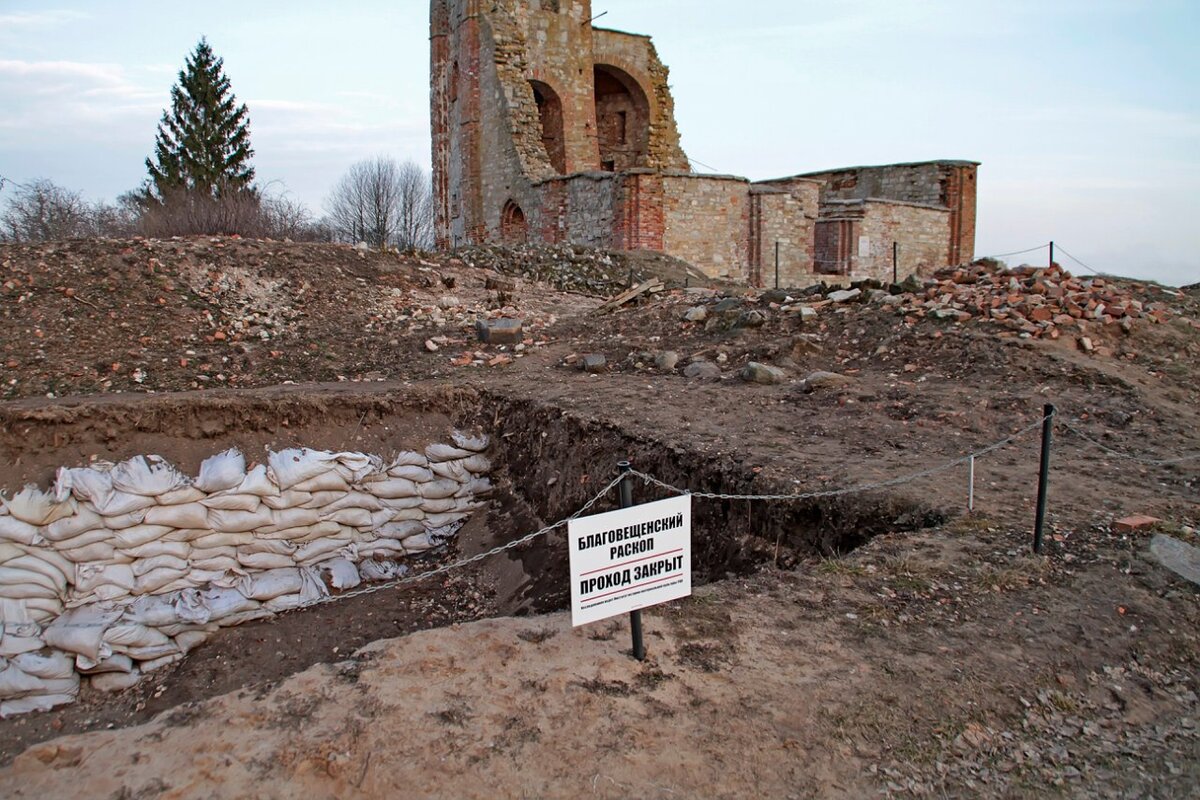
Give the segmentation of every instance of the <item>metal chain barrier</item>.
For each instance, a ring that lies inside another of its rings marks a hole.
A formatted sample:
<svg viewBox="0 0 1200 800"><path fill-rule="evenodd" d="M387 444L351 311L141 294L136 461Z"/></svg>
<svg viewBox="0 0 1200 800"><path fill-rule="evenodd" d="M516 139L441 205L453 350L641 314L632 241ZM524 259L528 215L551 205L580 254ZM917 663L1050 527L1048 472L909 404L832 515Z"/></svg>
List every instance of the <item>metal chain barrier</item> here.
<svg viewBox="0 0 1200 800"><path fill-rule="evenodd" d="M1159 460L1147 458L1118 451L1088 436L1066 422L1059 422L1063 428L1088 443L1116 457L1144 464L1150 466L1166 466L1178 464L1200 459L1200 452L1174 458Z"/></svg>

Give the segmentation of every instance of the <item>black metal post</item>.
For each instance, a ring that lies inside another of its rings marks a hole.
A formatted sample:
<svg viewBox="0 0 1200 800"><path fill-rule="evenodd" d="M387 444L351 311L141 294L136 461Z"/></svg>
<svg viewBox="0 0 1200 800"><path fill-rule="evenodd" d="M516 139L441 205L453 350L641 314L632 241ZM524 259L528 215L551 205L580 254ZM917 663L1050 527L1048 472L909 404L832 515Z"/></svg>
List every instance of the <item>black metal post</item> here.
<svg viewBox="0 0 1200 800"><path fill-rule="evenodd" d="M1038 494L1033 549L1036 554L1042 554L1044 549L1044 530L1046 511L1053 426L1056 409L1054 405L1048 403L1044 408L1044 416L1042 431L1042 444Z"/></svg>
<svg viewBox="0 0 1200 800"><path fill-rule="evenodd" d="M899 283L898 276L898 259L899 247L898 242L893 241L893 284Z"/></svg>
<svg viewBox="0 0 1200 800"><path fill-rule="evenodd" d="M646 656L643 632L641 610L631 611L630 618L633 654L638 661L645 661ZM632 464L628 461L620 461L618 465L618 471L622 474L627 476L622 480L619 486L619 492L621 509L633 507L632 486L631 476L627 475L632 469Z"/></svg>
<svg viewBox="0 0 1200 800"><path fill-rule="evenodd" d="M1055 244L1052 240L1049 245L1049 267L1053 268L1054 264L1055 248Z"/></svg>
<svg viewBox="0 0 1200 800"><path fill-rule="evenodd" d="M777 239L775 243L775 289L780 289L780 243Z"/></svg>

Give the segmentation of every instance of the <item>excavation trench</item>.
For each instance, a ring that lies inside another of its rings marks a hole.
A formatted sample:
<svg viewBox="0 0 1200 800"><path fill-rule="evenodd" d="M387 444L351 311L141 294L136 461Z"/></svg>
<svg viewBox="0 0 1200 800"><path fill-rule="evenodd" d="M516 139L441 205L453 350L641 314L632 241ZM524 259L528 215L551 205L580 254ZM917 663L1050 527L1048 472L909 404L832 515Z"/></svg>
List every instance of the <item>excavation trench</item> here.
<svg viewBox="0 0 1200 800"><path fill-rule="evenodd" d="M97 458L116 462L138 455L159 454L192 476L205 458L232 446L261 459L265 450L295 447L389 455L446 440L452 430L480 430L489 435L494 489L485 504L446 547L404 560L416 572L491 549L574 513L614 478L617 462L628 459L640 470L684 489L733 494L790 493L793 487L767 485L734 459L710 460L682 443L638 437L609 422L584 418L531 399L475 390L409 387L394 393L320 388L94 401L48 408L16 403L0 409L0 444L7 456L0 466L0 486L10 495L28 481L49 487L59 466L79 466ZM30 744L66 733L136 724L168 709L183 725L199 700L237 690L254 691L317 663L343 661L367 642L490 616L539 614L568 607L566 539L561 531L460 570L402 588L356 597L222 630L180 662L152 674L132 689L109 695L84 686L77 703L52 711L0 720L0 760L7 761ZM872 494L792 502L696 499L693 508L693 571L696 584L750 572L767 563L788 569L809 559L846 553L882 533L916 529L940 521L938 512L901 497ZM636 482L635 503L662 499L667 491ZM617 507L615 491L595 505L596 513Z"/></svg>

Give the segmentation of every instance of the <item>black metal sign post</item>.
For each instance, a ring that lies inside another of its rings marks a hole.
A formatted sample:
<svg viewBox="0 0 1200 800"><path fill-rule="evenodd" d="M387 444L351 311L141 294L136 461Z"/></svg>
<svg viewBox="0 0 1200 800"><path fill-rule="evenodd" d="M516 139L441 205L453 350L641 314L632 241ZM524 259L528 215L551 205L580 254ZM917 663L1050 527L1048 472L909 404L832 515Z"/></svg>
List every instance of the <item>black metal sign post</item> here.
<svg viewBox="0 0 1200 800"><path fill-rule="evenodd" d="M1044 415L1042 435L1042 445L1033 549L1036 554L1042 554L1044 549L1044 526L1045 522L1054 416L1056 412L1055 405L1047 404L1044 408Z"/></svg>
<svg viewBox="0 0 1200 800"><path fill-rule="evenodd" d="M630 612L630 619L633 654L636 660L645 661L646 654L643 634L642 615L640 610ZM623 510L633 506L632 487L631 477L627 474L633 469L630 461L620 461L618 465L618 471L626 476L619 485L620 505Z"/></svg>

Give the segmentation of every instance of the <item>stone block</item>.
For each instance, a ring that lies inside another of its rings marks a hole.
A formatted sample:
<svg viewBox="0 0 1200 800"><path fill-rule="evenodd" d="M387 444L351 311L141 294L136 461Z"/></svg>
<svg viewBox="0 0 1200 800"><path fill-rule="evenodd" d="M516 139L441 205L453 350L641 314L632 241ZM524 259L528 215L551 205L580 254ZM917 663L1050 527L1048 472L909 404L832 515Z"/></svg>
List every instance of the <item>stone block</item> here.
<svg viewBox="0 0 1200 800"><path fill-rule="evenodd" d="M496 345L511 345L520 343L523 339L523 320L513 319L492 319L477 321L476 326L477 335L481 342Z"/></svg>

